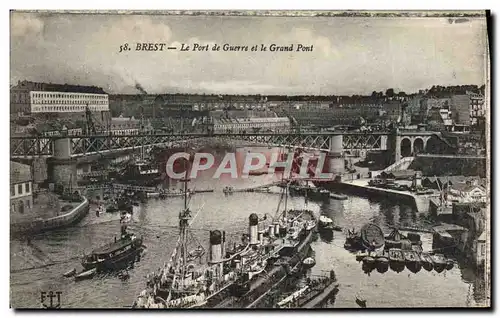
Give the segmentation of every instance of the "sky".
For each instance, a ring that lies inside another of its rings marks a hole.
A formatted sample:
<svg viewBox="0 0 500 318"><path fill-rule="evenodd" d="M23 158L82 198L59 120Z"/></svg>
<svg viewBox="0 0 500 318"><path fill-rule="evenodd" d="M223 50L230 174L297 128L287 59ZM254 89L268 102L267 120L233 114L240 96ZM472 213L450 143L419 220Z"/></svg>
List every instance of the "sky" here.
<svg viewBox="0 0 500 318"><path fill-rule="evenodd" d="M410 93L436 85L484 84L487 52L486 22L485 18L470 18L460 23L452 23L446 18L401 18L287 17L199 16L35 13L11 12L10 73L11 86L22 80L101 86L109 93L140 93L135 87L139 83L148 94L167 93L329 95L369 94L373 91L384 91L389 88ZM194 43L211 47L215 44L236 46L271 45L285 46L301 44L314 47L312 52L255 52L191 51L181 52L179 48L184 44L192 47ZM137 43L164 43L177 49L152 52L134 50ZM129 44L132 50L119 53L120 45Z"/></svg>

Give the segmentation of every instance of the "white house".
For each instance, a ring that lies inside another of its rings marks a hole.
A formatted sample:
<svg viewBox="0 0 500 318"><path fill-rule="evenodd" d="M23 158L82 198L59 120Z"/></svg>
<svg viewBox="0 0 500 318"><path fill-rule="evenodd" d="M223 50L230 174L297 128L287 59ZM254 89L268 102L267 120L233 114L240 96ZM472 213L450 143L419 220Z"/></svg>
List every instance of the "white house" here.
<svg viewBox="0 0 500 318"><path fill-rule="evenodd" d="M448 200L453 201L464 202L462 203L471 202L486 202L487 195L486 190L483 186L476 183L468 182L464 183L456 183L450 186L448 192Z"/></svg>

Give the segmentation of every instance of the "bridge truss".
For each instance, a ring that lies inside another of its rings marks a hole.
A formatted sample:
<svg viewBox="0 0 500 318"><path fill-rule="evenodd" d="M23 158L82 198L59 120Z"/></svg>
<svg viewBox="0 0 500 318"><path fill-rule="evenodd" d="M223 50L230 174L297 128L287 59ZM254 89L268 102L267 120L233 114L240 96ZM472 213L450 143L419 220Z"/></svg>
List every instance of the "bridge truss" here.
<svg viewBox="0 0 500 318"><path fill-rule="evenodd" d="M49 157L54 155L54 140L65 138L69 139L71 157L76 157L135 149L145 146L149 147L165 145L170 146L180 145L190 141L202 138L218 138L234 140L240 140L261 145L281 147L301 148L306 150L329 151L331 138L338 135L343 135L343 151L362 150L382 150L384 146L382 139L386 133L374 133L370 134L355 132L313 133L252 133L240 134L236 133L216 134L147 134L125 135L93 135L41 137L11 137L11 158Z"/></svg>

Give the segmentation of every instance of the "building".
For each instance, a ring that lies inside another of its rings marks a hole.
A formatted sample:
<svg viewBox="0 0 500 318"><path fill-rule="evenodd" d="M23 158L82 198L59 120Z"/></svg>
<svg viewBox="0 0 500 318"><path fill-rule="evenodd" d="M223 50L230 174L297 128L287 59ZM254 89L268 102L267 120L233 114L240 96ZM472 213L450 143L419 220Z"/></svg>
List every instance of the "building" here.
<svg viewBox="0 0 500 318"><path fill-rule="evenodd" d="M477 239L476 246L476 266L480 266L478 267L484 266L486 255L486 234L484 230L479 236Z"/></svg>
<svg viewBox="0 0 500 318"><path fill-rule="evenodd" d="M473 125L478 125L478 124L480 120L485 118L485 103L484 96L480 94L470 93L468 93L470 100L470 124Z"/></svg>
<svg viewBox="0 0 500 318"><path fill-rule="evenodd" d="M451 104L450 110L452 111L454 122L455 124L468 125L477 125L479 118L484 118L485 114L485 109L484 96L475 93L469 92L464 93L466 94L454 95L451 98Z"/></svg>
<svg viewBox="0 0 500 318"><path fill-rule="evenodd" d="M152 126L149 120L144 120L142 127L141 124L141 120L137 119L133 117L115 117L111 118L110 125L110 130L112 134L117 135L130 135L137 134L141 132L148 132L153 130Z"/></svg>
<svg viewBox="0 0 500 318"><path fill-rule="evenodd" d="M462 203L485 202L487 197L486 190L482 185L479 185L477 181L468 181L464 183L454 183L448 188L448 192L447 197L449 201L454 201Z"/></svg>
<svg viewBox="0 0 500 318"><path fill-rule="evenodd" d="M88 105L90 110L94 112L109 111L109 103L107 94L93 94L81 93L55 92L31 91L30 94L30 109L31 113L66 113L85 112Z"/></svg>
<svg viewBox="0 0 500 318"><path fill-rule="evenodd" d="M236 133L268 132L287 132L290 128L290 119L286 117L253 117L251 118L215 118L213 124L213 131L216 133L225 133L229 132Z"/></svg>
<svg viewBox="0 0 500 318"><path fill-rule="evenodd" d="M422 178L422 185L425 187L434 189L438 190L447 188L455 184L461 183L465 183L469 182L473 184L483 184L483 180L479 177L469 177L462 175L455 175L451 176L430 176Z"/></svg>
<svg viewBox="0 0 500 318"><path fill-rule="evenodd" d="M301 126L317 126L326 128L341 125L348 125L358 126L360 123L360 118L369 123L375 122L379 115L378 108L331 108L326 110L320 109L314 109L304 110L302 109L285 111L281 113L281 116L291 116L297 124Z"/></svg>
<svg viewBox="0 0 500 318"><path fill-rule="evenodd" d="M32 192L33 180L31 172L31 166L11 161L10 164L10 211L11 215L19 214L23 214L31 212L33 207L33 197Z"/></svg>
<svg viewBox="0 0 500 318"><path fill-rule="evenodd" d="M11 87L10 92L11 113L25 114L34 113L72 113L85 112L87 104L91 111L109 111L109 105L108 96L101 87L89 86L46 83L26 81L19 81L17 85Z"/></svg>

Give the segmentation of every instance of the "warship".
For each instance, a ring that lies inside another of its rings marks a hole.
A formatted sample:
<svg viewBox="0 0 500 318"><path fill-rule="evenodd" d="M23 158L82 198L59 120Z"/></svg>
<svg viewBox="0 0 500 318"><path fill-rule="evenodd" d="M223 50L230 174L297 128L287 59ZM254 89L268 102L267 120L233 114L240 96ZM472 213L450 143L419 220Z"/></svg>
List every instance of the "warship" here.
<svg viewBox="0 0 500 318"><path fill-rule="evenodd" d="M226 233L218 230L210 231L209 239L210 247L208 262L200 264L194 261L201 260L203 253L189 253L187 249L191 212L187 206L187 194L184 199L185 205L179 216L180 235L170 259L157 273L153 273L147 283L147 288L140 293L132 307L137 308L225 308L229 307L244 308L259 300L261 296L291 273L293 268L307 257L317 224L316 216L309 210L286 210L287 190L280 197L285 200L285 208L280 210L281 200L274 217L270 220L266 217L261 219L253 212L249 217L248 233L243 234L242 243L233 246L232 250L226 250ZM196 251L203 249L200 244Z"/></svg>

